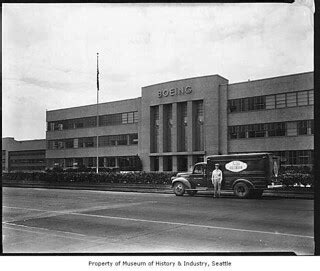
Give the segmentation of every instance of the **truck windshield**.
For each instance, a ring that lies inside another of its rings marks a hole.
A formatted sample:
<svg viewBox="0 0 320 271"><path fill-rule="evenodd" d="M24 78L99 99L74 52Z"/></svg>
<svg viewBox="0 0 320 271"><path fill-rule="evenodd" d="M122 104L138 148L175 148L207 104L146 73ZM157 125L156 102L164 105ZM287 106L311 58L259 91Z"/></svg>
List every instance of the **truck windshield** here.
<svg viewBox="0 0 320 271"><path fill-rule="evenodd" d="M204 172L204 170L203 165L195 165L193 173L196 174L203 174Z"/></svg>

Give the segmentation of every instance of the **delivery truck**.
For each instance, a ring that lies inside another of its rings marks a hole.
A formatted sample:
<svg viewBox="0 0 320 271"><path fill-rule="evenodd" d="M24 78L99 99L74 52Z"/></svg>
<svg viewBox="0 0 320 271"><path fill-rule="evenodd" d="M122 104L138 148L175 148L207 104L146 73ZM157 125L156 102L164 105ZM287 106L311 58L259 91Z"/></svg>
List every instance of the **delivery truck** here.
<svg viewBox="0 0 320 271"><path fill-rule="evenodd" d="M233 191L235 195L240 198L248 198L253 197L257 198L262 196L264 190L276 180L278 176L280 158L270 153L248 153L246 154L214 155L206 157L206 162L196 163L191 173L189 172L179 173L171 179L173 191L177 196L182 196L186 193L192 196L201 191L213 191L213 185L211 179L212 172L215 167L214 165L218 163L219 167L222 172L223 179L222 183L221 190L226 190Z"/></svg>

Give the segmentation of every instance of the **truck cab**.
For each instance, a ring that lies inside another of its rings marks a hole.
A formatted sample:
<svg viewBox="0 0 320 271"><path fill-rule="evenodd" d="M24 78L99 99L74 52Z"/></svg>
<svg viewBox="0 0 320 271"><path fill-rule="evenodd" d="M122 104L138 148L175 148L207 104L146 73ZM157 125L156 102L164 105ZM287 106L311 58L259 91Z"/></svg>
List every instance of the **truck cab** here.
<svg viewBox="0 0 320 271"><path fill-rule="evenodd" d="M190 172L179 173L174 177L172 177L172 185L174 189L174 193L178 196L183 195L185 192L190 195L194 195L200 190L207 190L208 187L212 186L211 182L207 182L209 180L206 175L207 170L207 163L205 162L200 162L195 164L192 171Z"/></svg>
<svg viewBox="0 0 320 271"><path fill-rule="evenodd" d="M182 196L186 193L192 196L196 194L199 191L213 190L213 186L211 180L212 171L214 170L214 164L218 162L223 173L222 190L228 190L233 191L236 196L240 198L257 197L262 197L263 191L272 181L272 179L277 178L279 167L279 158L269 153L252 153L248 154L216 155L208 156L205 162L195 164L192 172L179 173L171 179L173 191L177 196Z"/></svg>

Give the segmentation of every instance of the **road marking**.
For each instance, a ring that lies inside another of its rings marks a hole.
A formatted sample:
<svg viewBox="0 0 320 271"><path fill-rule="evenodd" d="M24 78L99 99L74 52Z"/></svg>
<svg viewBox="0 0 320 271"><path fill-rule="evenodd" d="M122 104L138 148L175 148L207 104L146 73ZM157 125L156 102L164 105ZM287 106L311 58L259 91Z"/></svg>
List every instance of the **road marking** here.
<svg viewBox="0 0 320 271"><path fill-rule="evenodd" d="M105 239L94 236L89 236L81 234L56 230L52 230L44 228L33 227L29 226L21 225L10 223L3 223L3 228L8 228L6 229L13 230L23 232L27 232L35 234L40 234L48 236L48 235L51 236L64 238L88 242L100 245L105 243ZM11 243L9 244L12 245L17 245L20 243L24 243L28 241L23 241L25 242ZM38 230L43 230L47 232L42 232Z"/></svg>
<svg viewBox="0 0 320 271"><path fill-rule="evenodd" d="M39 232L39 230L50 231L58 232L66 234L76 235L77 236L81 236L85 237L87 235L75 233L63 231L57 230L51 230L46 228L36 227L28 226L7 222L3 222L4 225L15 227L20 227L29 229L33 229L38 230L36 233L45 234L47 233L43 233ZM13 229L15 228L10 228ZM19 230L21 229L16 229ZM8 226L7 228L9 228Z"/></svg>
<svg viewBox="0 0 320 271"><path fill-rule="evenodd" d="M110 219L114 219L132 221L140 222L153 223L182 226L191 227L205 228L214 229L225 230L243 232L255 233L266 234L274 235L287 236L303 238L308 238L313 239L314 237L313 236L301 235L286 233L265 231L253 230L235 228L223 227L206 225L194 224L186 223L174 222L166 221L150 220L133 218L121 217L108 216L89 214L84 214L72 212L56 211L52 211L36 209L23 208L19 207L12 207L4 206L2 207L9 208L24 209L31 210L47 212L50 212L62 214L68 214L81 216L94 217ZM78 210L81 211L81 209Z"/></svg>
<svg viewBox="0 0 320 271"><path fill-rule="evenodd" d="M63 211L51 211L39 209L27 208L19 207L3 206L3 208L16 209L26 210L31 211L42 212L41 214L31 215L27 215L19 216L13 219L14 220L4 221L5 222L13 222L21 220L25 220L24 221L33 219L42 218L47 218L77 212L84 212L100 210L113 209L125 207L130 207L144 204L157 203L157 201L142 201L144 202L123 203L112 204L100 206L95 206L87 208L72 209L68 209Z"/></svg>
<svg viewBox="0 0 320 271"><path fill-rule="evenodd" d="M193 224L176 222L164 221L151 220L139 219L122 217L106 216L89 214L73 213L69 213L73 215L86 216L93 217L106 218L124 220L140 222L155 223L173 225L185 226L190 227L208 228L213 229L217 229L235 231L266 234L277 235L289 236L294 237L309 238L313 239L315 237L311 236L299 235L286 233L274 232L263 231L251 230L234 228L224 227L213 226L207 225Z"/></svg>
<svg viewBox="0 0 320 271"><path fill-rule="evenodd" d="M19 209L26 210L42 212L62 213L64 214L66 213L75 212L79 212L92 211L106 209L112 209L117 208L128 207L145 204L157 203L159 201L142 201L142 202L122 203L110 204L106 205L94 206L86 208L70 209L68 209L61 211L47 210L30 208L20 207L7 206L3 206L3 208Z"/></svg>

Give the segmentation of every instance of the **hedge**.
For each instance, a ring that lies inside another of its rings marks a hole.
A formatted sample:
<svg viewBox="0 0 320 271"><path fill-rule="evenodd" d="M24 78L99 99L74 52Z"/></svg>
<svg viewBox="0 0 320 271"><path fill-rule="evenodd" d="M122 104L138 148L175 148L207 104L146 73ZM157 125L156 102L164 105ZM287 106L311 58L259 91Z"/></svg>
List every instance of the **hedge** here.
<svg viewBox="0 0 320 271"><path fill-rule="evenodd" d="M35 172L31 173L23 172L16 172L12 173L2 173L2 180L15 180L38 181L52 183L69 183L67 182L90 183L94 184L97 183L115 183L126 184L124 183L133 184L153 184L166 185L171 184L171 177L177 174L174 172L130 172L126 173L110 172L95 173L93 172ZM280 171L278 178L273 180L286 186L294 186L295 184L310 185L312 188L314 185L314 178L309 169L298 167L289 167L284 170Z"/></svg>
<svg viewBox="0 0 320 271"><path fill-rule="evenodd" d="M309 184L312 188L314 185L314 181L313 170L306 166L284 166L280 168L279 173L278 179L276 181L286 186L293 186L296 184L301 184L305 186Z"/></svg>
<svg viewBox="0 0 320 271"><path fill-rule="evenodd" d="M139 172L117 173L111 172L107 173L77 172L35 172L31 173L23 172L16 172L12 173L2 173L2 179L7 180L15 180L38 181L50 183L65 183L69 182L80 183L93 183L91 184L100 183L115 183L126 184L124 183L133 184L155 184L166 185L171 184L171 177L176 175L176 173L168 172Z"/></svg>

